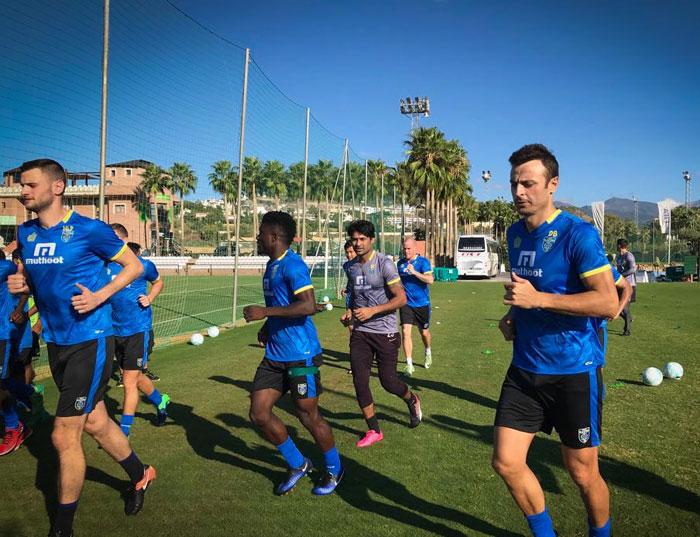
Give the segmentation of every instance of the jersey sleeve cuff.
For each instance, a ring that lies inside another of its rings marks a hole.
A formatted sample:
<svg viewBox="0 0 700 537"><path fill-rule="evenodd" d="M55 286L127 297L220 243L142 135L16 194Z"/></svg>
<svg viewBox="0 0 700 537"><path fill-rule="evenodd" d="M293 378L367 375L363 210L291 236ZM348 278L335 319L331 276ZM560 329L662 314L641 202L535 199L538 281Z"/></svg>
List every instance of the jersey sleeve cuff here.
<svg viewBox="0 0 700 537"><path fill-rule="evenodd" d="M115 255L110 258L111 261L114 261L123 255L127 248L127 244L124 244Z"/></svg>
<svg viewBox="0 0 700 537"><path fill-rule="evenodd" d="M431 269L422 273L423 274L432 274L433 272L433 270Z"/></svg>
<svg viewBox="0 0 700 537"><path fill-rule="evenodd" d="M387 284L388 285L392 285L398 282L400 282L400 277L397 277L393 279L388 281Z"/></svg>
<svg viewBox="0 0 700 537"><path fill-rule="evenodd" d="M313 289L313 285L309 284L298 289L293 292L294 295L297 295L307 290Z"/></svg>
<svg viewBox="0 0 700 537"><path fill-rule="evenodd" d="M624 280L626 279L622 276L620 276L616 281L615 283L616 285L620 283Z"/></svg>
<svg viewBox="0 0 700 537"><path fill-rule="evenodd" d="M579 275L581 278L585 278L604 272L608 270L612 270L609 264L605 264L605 265L599 267L582 273Z"/></svg>

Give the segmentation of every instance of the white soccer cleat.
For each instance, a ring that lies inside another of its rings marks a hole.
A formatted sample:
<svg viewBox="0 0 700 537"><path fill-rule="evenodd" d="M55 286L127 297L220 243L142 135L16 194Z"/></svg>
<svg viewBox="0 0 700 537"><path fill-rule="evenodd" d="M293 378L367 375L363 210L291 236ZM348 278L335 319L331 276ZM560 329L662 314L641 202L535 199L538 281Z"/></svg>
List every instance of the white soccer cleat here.
<svg viewBox="0 0 700 537"><path fill-rule="evenodd" d="M415 370L414 366L411 364L407 364L403 370L403 373L407 376L411 377L413 374Z"/></svg>
<svg viewBox="0 0 700 537"><path fill-rule="evenodd" d="M431 367L432 363L432 354L431 350L426 350L425 354L424 365L425 369L429 369Z"/></svg>

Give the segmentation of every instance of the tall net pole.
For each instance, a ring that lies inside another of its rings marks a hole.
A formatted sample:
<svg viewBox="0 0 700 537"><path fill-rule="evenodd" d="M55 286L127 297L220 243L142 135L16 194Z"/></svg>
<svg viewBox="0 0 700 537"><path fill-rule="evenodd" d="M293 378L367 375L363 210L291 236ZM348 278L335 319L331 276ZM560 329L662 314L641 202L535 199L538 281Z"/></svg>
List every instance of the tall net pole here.
<svg viewBox="0 0 700 537"><path fill-rule="evenodd" d="M307 218L307 190L308 168L309 138L310 108L306 107L306 112L305 146L304 166L303 189L302 216L302 241L301 245L302 249L302 257L306 258L306 250L307 228L306 224Z"/></svg>
<svg viewBox="0 0 700 537"><path fill-rule="evenodd" d="M363 216L363 219L366 219L367 214L366 213L367 202L368 188L368 162L369 161L365 160L365 164L364 187L364 195L362 212Z"/></svg>
<svg viewBox="0 0 700 537"><path fill-rule="evenodd" d="M241 122L239 152L239 162L237 192L236 209L235 238L236 242L234 266L233 312L232 313L232 321L235 325L236 320L238 300L239 258L240 244L241 199L242 195L243 168L244 162L244 145L247 101L248 79L250 59L250 49L246 48L245 51L243 84L242 97ZM254 234L258 231L254 229ZM253 210L257 210L254 206Z"/></svg>
<svg viewBox="0 0 700 537"><path fill-rule="evenodd" d="M106 221L104 208L105 200L106 173L106 147L107 125L107 104L108 82L109 42L109 24L110 0L104 0L103 9L103 45L102 68L101 122L100 133L100 179L98 191L98 211L97 215L99 219ZM157 203L156 205L156 218L157 216Z"/></svg>

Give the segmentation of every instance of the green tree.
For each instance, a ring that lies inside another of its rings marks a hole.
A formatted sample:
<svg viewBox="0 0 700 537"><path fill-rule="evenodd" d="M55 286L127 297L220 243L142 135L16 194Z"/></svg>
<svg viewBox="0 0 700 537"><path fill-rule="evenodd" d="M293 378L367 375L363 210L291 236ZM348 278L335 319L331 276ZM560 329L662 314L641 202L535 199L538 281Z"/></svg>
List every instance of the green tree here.
<svg viewBox="0 0 700 537"><path fill-rule="evenodd" d="M197 178L193 170L189 164L185 163L175 162L168 171L168 173L171 179L173 188L179 195L180 201L180 209L179 213L180 219L180 249L184 248L184 196L192 193L196 190Z"/></svg>
<svg viewBox="0 0 700 537"><path fill-rule="evenodd" d="M141 187L148 198L149 202L153 204L154 209L155 237L156 235L155 246L155 252L157 256L161 256L160 223L160 211L158 205L158 196L163 194L164 190L171 187L171 179L164 169L152 163L146 168L142 174L142 178Z"/></svg>
<svg viewBox="0 0 700 537"><path fill-rule="evenodd" d="M253 235L258 232L257 189L257 187L261 180L263 167L261 161L256 157L245 157L243 167L243 188L250 197L252 208L252 221ZM253 246L254 255L257 255L257 242Z"/></svg>
<svg viewBox="0 0 700 537"><path fill-rule="evenodd" d="M224 210L223 212L226 235L227 255L231 256L231 238L229 217L230 213L229 207L235 204L237 197L237 166L233 166L230 161L225 160L215 162L212 166L212 170L208 176L211 187L217 192L221 194L224 202Z"/></svg>
<svg viewBox="0 0 700 537"><path fill-rule="evenodd" d="M277 160L271 160L265 162L261 172L264 192L269 196L273 197L275 201L275 206L276 210L280 210L280 200L287 195L287 185L285 181L286 177L285 168L283 164Z"/></svg>

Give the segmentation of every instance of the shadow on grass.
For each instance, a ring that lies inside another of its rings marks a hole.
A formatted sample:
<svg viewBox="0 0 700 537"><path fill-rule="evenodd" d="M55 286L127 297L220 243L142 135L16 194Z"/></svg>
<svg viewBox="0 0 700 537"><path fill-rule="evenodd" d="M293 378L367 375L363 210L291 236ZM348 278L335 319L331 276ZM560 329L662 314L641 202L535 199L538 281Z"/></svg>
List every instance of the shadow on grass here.
<svg viewBox="0 0 700 537"><path fill-rule="evenodd" d="M474 392L460 388L456 386L439 381L425 379L414 377L403 379L413 388L426 389L432 390L453 397L488 408L496 409L497 405L497 401Z"/></svg>
<svg viewBox="0 0 700 537"><path fill-rule="evenodd" d="M645 386L643 382L638 380L625 379L621 379L620 378L616 379L616 382L620 382L629 385Z"/></svg>
<svg viewBox="0 0 700 537"><path fill-rule="evenodd" d="M697 513L700 509L700 496L696 493L670 483L661 476L605 455L599 455L600 471L604 479L617 487L652 498L671 507ZM560 442L538 435L533 443L528 456L528 463L535 473L540 478L544 489L557 493L558 486L550 467L562 466ZM464 430L467 436L481 441L492 446L493 427L476 425L446 416L432 415L431 418L452 428Z"/></svg>
<svg viewBox="0 0 700 537"><path fill-rule="evenodd" d="M188 442L197 455L203 458L227 464L260 474L274 483L284 475L282 469L276 471L253 461L263 462L269 465L279 466L280 462L278 453L274 449L263 447L249 447L247 443L234 435L226 428L219 425L196 414L191 406L173 402L169 406L169 414L176 423L183 427ZM241 427L247 427L247 422L240 417L221 413L217 418L228 421L228 426Z"/></svg>
<svg viewBox="0 0 700 537"><path fill-rule="evenodd" d="M341 453L341 459L346 471L346 478L335 493L346 502L359 510L370 512L406 525L426 530L434 534L449 537L464 536L463 532L427 517L432 517L454 522L472 530L499 537L509 537L520 535L503 529L461 511L426 501L409 491L406 486L368 467ZM342 412L334 413L322 408L322 415L330 421L334 430L346 430L359 436L360 432L337 423L343 420L358 419L359 413ZM239 456L258 458L262 455L269 464L279 464L280 460L275 451L271 449L260 449L252 450L245 447L236 451ZM232 414L221 414L216 417L229 427L244 428L253 428L247 420ZM303 453L319 452L318 446L296 434L296 428L288 426L288 430ZM211 376L210 380L235 386L243 390L249 391L253 382L232 379L224 376ZM289 397L282 397L278 403L278 407L292 416L296 416L293 404ZM383 414L381 419L398 423L405 423L389 415ZM386 498L386 502L375 499L377 495ZM281 478L283 474L271 473ZM180 418L173 416L178 422Z"/></svg>
<svg viewBox="0 0 700 537"><path fill-rule="evenodd" d="M36 459L37 463L35 478L35 488L41 492L44 502L44 508L49 518L53 517L58 501L58 458L50 437L53 429L53 417L34 427L32 436L24 443L31 455ZM15 535L12 533L0 533L2 535Z"/></svg>

